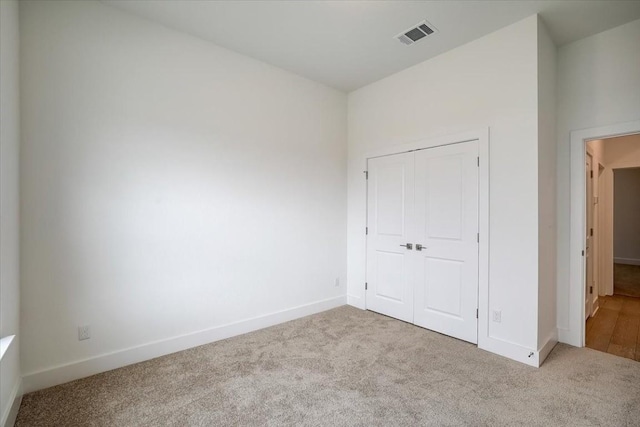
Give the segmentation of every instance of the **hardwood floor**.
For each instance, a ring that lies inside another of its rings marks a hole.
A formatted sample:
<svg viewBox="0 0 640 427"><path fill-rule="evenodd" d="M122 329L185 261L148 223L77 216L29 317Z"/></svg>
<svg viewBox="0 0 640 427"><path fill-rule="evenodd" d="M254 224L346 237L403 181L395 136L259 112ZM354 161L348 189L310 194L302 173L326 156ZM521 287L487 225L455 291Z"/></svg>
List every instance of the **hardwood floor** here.
<svg viewBox="0 0 640 427"><path fill-rule="evenodd" d="M621 295L600 297L600 307L595 316L586 320L586 347L635 360L640 362L640 299Z"/></svg>
<svg viewBox="0 0 640 427"><path fill-rule="evenodd" d="M640 265L614 264L614 295L623 295L633 297L640 297Z"/></svg>

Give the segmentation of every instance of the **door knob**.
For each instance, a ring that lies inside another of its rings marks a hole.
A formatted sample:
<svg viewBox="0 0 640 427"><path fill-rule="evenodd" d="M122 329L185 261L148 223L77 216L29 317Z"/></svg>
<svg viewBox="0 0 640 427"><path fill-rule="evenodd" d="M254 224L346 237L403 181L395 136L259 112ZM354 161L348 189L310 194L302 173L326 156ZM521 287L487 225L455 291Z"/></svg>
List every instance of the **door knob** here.
<svg viewBox="0 0 640 427"><path fill-rule="evenodd" d="M428 248L420 244L416 244L416 250L419 251L423 251L421 250L426 249Z"/></svg>
<svg viewBox="0 0 640 427"><path fill-rule="evenodd" d="M405 247L409 250L411 250L413 247L412 243L408 243L405 245L401 245L399 246Z"/></svg>

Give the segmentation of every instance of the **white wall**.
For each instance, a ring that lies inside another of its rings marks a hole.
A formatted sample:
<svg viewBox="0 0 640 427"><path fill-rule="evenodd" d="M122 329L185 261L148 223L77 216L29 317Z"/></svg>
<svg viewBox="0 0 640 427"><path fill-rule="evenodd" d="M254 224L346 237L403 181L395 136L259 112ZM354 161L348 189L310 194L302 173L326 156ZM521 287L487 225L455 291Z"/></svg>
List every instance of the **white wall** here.
<svg viewBox="0 0 640 427"><path fill-rule="evenodd" d="M21 173L22 185L22 356L25 385L59 381L52 376L39 382L51 369L157 341L327 300L334 306L345 302L346 254L346 94L96 2L21 2L23 137ZM77 340L78 325L91 325L91 340Z"/></svg>
<svg viewBox="0 0 640 427"><path fill-rule="evenodd" d="M16 336L2 357L0 364L0 426L8 420L7 425L11 425L16 413L11 409L15 397L20 395L20 385L19 340L20 336L19 309L19 189L18 181L19 151L19 66L18 2L2 0L0 4L0 337Z"/></svg>
<svg viewBox="0 0 640 427"><path fill-rule="evenodd" d="M538 350L544 347L548 342L551 347L557 341L556 316L556 297L557 293L556 284L556 183L556 77L557 49L542 20L538 18L538 179L538 238L539 242L538 251L539 286L538 293Z"/></svg>
<svg viewBox="0 0 640 427"><path fill-rule="evenodd" d="M360 89L349 95L348 236L348 296L350 304L364 307L365 257L365 198L364 159L367 152L384 147L390 147L411 141L490 126L490 255L489 310L502 310L502 323L489 322L489 337L502 354L527 354L538 349L538 148L538 92L537 17L533 16L482 38Z"/></svg>
<svg viewBox="0 0 640 427"><path fill-rule="evenodd" d="M569 252L570 230L570 131L632 121L640 119L640 48L640 19L621 26L561 47L558 51L558 122L557 130L558 146L557 158L558 186L557 202L558 208L558 323L561 341L569 335Z"/></svg>
<svg viewBox="0 0 640 427"><path fill-rule="evenodd" d="M614 171L614 261L622 263L632 263L636 265L640 265L640 168L630 168L628 169L618 169Z"/></svg>

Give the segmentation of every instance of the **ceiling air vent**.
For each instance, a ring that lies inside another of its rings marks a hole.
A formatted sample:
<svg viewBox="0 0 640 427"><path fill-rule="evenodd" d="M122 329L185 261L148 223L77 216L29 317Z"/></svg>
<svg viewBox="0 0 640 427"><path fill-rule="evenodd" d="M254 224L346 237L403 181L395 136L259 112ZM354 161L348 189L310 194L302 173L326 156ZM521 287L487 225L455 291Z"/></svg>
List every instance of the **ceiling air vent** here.
<svg viewBox="0 0 640 427"><path fill-rule="evenodd" d="M401 42L406 45L410 45L425 37L429 36L437 31L431 24L426 21L422 21L417 25L406 30L395 37L397 39Z"/></svg>

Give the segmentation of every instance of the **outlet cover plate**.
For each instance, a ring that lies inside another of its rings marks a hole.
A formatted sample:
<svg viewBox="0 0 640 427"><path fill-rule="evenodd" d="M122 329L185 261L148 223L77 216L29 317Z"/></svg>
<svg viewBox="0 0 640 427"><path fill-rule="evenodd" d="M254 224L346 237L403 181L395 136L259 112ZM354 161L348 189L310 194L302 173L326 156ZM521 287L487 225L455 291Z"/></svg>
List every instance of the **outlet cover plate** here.
<svg viewBox="0 0 640 427"><path fill-rule="evenodd" d="M83 326L79 326L78 329L78 339L79 341L86 340L90 338L90 329L89 325L85 325Z"/></svg>

